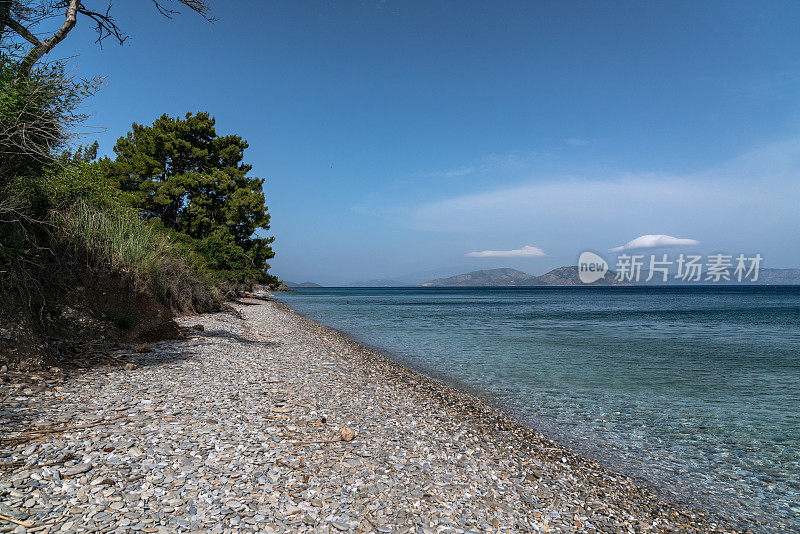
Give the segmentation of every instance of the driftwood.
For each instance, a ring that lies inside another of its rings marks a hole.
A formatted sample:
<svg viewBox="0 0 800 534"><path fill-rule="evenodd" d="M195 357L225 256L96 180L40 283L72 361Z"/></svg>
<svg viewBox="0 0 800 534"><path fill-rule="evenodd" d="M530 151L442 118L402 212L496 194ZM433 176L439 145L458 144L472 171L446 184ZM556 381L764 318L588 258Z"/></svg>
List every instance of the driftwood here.
<svg viewBox="0 0 800 534"><path fill-rule="evenodd" d="M25 465L25 461L9 461L5 462L0 462L0 469L7 469L16 467L20 467Z"/></svg>
<svg viewBox="0 0 800 534"><path fill-rule="evenodd" d="M7 516L0 514L0 519L7 521L26 528L32 528L34 525L30 523L23 522Z"/></svg>
<svg viewBox="0 0 800 534"><path fill-rule="evenodd" d="M302 446L306 445L319 444L327 444L339 442L344 441L350 441L355 438L356 433L351 429L347 427L342 427L339 432L339 435L331 439L326 440L322 440L304 441L293 442L294 445Z"/></svg>
<svg viewBox="0 0 800 534"><path fill-rule="evenodd" d="M306 466L294 466L285 462L282 460L277 460L278 465L298 471L304 474L306 474L302 468Z"/></svg>
<svg viewBox="0 0 800 534"><path fill-rule="evenodd" d="M69 431L90 428L115 422L122 417L118 417L113 419L104 421L80 425L56 427L46 427L41 430L27 430L22 432L16 436L0 438L0 445L13 445L41 438L47 435Z"/></svg>
<svg viewBox="0 0 800 534"><path fill-rule="evenodd" d="M74 413L68 420L61 422L55 423L48 425L44 425L40 426L30 425L19 432L23 433L34 431L42 431L52 429L60 426L62 427L69 424L74 417Z"/></svg>
<svg viewBox="0 0 800 534"><path fill-rule="evenodd" d="M300 446L318 444L327 444L334 443L342 441L340 437L335 438L327 440L320 440L304 441L294 442L291 444Z"/></svg>

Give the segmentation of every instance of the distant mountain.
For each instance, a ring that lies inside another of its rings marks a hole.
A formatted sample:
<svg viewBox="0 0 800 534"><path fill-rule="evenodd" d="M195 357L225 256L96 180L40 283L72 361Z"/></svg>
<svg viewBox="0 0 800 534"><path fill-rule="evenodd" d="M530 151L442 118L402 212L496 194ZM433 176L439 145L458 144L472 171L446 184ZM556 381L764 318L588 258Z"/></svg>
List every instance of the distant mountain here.
<svg viewBox="0 0 800 534"><path fill-rule="evenodd" d="M463 273L482 269L479 265L475 264L471 265L467 264L445 267L415 272L393 277L393 279L398 281L407 285L417 285L430 280L449 277Z"/></svg>
<svg viewBox="0 0 800 534"><path fill-rule="evenodd" d="M580 281L577 266L565 266L554 269L543 275L537 277L542 283L542 285L553 286L572 286L595 285L629 285L615 280L616 274L612 271L607 272L603 278L591 284L586 284Z"/></svg>
<svg viewBox="0 0 800 534"><path fill-rule="evenodd" d="M318 287L322 287L321 285L311 282L293 283L295 282L285 282L285 284L289 286L291 288L303 288Z"/></svg>
<svg viewBox="0 0 800 534"><path fill-rule="evenodd" d="M405 287L409 285L409 284L396 280L386 279L372 279L370 280L362 281L358 281L351 283L347 284L346 287Z"/></svg>
<svg viewBox="0 0 800 534"><path fill-rule="evenodd" d="M475 271L446 278L436 279L418 285L424 287L503 287L536 286L582 286L587 285L580 281L577 266L564 266L552 270L547 273L537 277L511 268L504 268ZM800 269L760 269L759 278L756 282L744 282L740 284L735 281L721 283L717 285L800 285ZM648 271L642 269L639 282L621 282L616 280L616 273L612 271L607 272L603 278L589 285L607 285L620 286L643 285L701 285L711 283L703 280L692 284L673 279L675 274L671 272L667 283L662 282L656 277L647 283Z"/></svg>
<svg viewBox="0 0 800 534"><path fill-rule="evenodd" d="M773 285L800 285L800 269L793 268L789 269L761 269L759 273L759 280L754 284Z"/></svg>
<svg viewBox="0 0 800 534"><path fill-rule="evenodd" d="M461 287L528 286L543 285L543 283L536 277L514 269L508 268L497 268L499 269L481 270L453 276L446 278L441 278L418 284L424 287Z"/></svg>
<svg viewBox="0 0 800 534"><path fill-rule="evenodd" d="M705 280L705 272L699 281L685 281L677 279L675 269L670 269L667 282L663 282L663 278L661 273L656 273L650 281L646 281L650 273L646 270L642 270L639 283L634 285L658 285L662 286L707 285L711 284L716 285L754 285L758 286L765 285L800 285L800 269L792 268L786 269L761 268L758 274L758 281L752 282L749 275L742 282L738 282L733 272L730 273L730 280L726 281L724 279L715 283Z"/></svg>

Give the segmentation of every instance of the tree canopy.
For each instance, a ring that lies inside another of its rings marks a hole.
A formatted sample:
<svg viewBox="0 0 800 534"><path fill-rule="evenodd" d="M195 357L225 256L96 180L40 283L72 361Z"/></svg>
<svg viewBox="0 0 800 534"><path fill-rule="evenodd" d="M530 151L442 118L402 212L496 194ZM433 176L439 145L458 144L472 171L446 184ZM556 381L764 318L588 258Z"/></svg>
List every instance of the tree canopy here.
<svg viewBox="0 0 800 534"><path fill-rule="evenodd" d="M251 263L252 268L265 275L268 267L266 261L274 256L271 237L258 237L269 229L269 216L263 191L264 179L247 176L253 167L243 162L248 143L237 135L218 136L214 119L206 111L195 114L188 113L184 118L163 115L148 126L134 123L130 132L118 140L114 148L116 161L104 160L101 164L106 173L126 196L129 203L148 217L159 218L166 228L186 235L198 241L200 249L215 265L216 270L236 271L242 268L242 252Z"/></svg>
<svg viewBox="0 0 800 534"><path fill-rule="evenodd" d="M33 175L42 172L43 167L77 136L76 128L86 117L78 110L83 99L92 94L103 85L103 77L80 81L67 73L66 60L39 61L64 40L80 20L91 22L97 34L97 43L109 37L121 43L128 38L115 20L112 0L0 0L0 188L7 178L14 175ZM209 3L205 0L152 0L157 11L168 18L179 12L178 8L183 7L199 14L207 20L211 20Z"/></svg>

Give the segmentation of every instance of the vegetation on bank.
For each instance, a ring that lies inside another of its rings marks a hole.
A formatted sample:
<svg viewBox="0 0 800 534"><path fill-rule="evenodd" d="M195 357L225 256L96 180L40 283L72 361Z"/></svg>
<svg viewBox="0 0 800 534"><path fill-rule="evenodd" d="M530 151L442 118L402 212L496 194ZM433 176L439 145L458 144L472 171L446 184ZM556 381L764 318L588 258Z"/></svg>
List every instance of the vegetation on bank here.
<svg viewBox="0 0 800 534"><path fill-rule="evenodd" d="M81 2L57 4L0 0L0 298L5 302L0 314L0 326L17 322L22 330L38 330L39 336L26 332L31 345L46 346L45 320L56 306L75 303L75 287L98 295L81 297L83 303L108 317L140 317L142 305L156 305L173 312L204 311L218 307L225 297L245 286L278 282L269 272L269 260L273 255L262 179L250 176L251 166L243 162L248 143L237 135L218 135L214 118L208 112L156 118L152 125L136 125L113 146L114 156L97 159L98 144L75 149L75 134L84 117L79 113L81 102L101 87L102 80L76 80L69 76L63 62L39 63L41 56L66 36L70 16L87 15ZM65 7L67 19L59 39L39 42L23 23L34 26ZM98 23L98 35L124 38L108 12ZM180 2L205 16L205 2ZM0 339L19 340L23 333L3 331ZM129 328L135 319L122 321ZM7 353L1 360L14 360Z"/></svg>

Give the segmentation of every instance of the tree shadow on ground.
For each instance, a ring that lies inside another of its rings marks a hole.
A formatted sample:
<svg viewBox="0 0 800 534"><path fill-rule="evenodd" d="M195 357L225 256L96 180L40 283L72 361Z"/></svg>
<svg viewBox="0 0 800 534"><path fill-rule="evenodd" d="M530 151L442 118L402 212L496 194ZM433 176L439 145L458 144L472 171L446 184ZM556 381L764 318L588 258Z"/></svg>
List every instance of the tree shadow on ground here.
<svg viewBox="0 0 800 534"><path fill-rule="evenodd" d="M275 347L280 346L283 342L264 339L262 340L249 338L227 330L221 329L216 329L212 330L205 330L205 331L193 334L192 337L202 338L206 337L211 338L223 338L247 345L259 345L265 347Z"/></svg>
<svg viewBox="0 0 800 534"><path fill-rule="evenodd" d="M268 299L265 299L254 297L246 299L241 299L233 301L236 305L247 306L257 306L262 305L266 302L268 302ZM253 300L258 300L258 302L254 302Z"/></svg>
<svg viewBox="0 0 800 534"><path fill-rule="evenodd" d="M7 372L0 379L0 438L14 436L49 419L49 415L57 411L53 409L57 401L57 396L53 394L45 395L45 391L53 392L56 388L71 380L84 380L96 373L131 373L131 380L137 380L136 370L166 366L201 357L205 349L203 340L223 339L235 344L268 348L281 346L283 342L257 338L258 334L247 336L222 328L193 332L181 338L152 343L150 352L137 352L135 344L125 346L111 343L101 346L90 344L74 348L73 352L59 359L57 371ZM17 446L16 442L0 440L0 476L3 476L4 448L9 452ZM50 423L67 424L53 419ZM126 369L127 364L132 364L132 369ZM30 444L35 438L24 442Z"/></svg>

